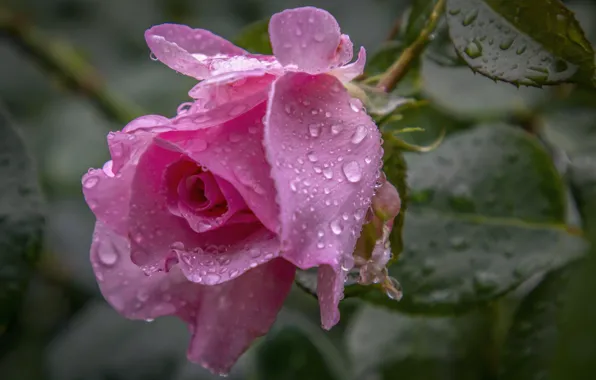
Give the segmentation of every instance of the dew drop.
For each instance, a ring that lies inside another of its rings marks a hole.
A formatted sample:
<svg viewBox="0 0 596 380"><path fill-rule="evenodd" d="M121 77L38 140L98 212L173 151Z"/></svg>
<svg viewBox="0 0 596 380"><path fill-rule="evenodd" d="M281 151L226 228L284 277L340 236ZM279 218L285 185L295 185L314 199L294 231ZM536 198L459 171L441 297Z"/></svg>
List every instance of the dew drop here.
<svg viewBox="0 0 596 380"><path fill-rule="evenodd" d="M387 280L389 281L390 285L385 287L385 291L387 296L391 299L396 301L400 301L401 300L403 296L401 284L394 278L392 277L388 277Z"/></svg>
<svg viewBox="0 0 596 380"><path fill-rule="evenodd" d="M90 189L96 186L99 181L99 178L95 176L88 176L84 181L83 186L88 189Z"/></svg>
<svg viewBox="0 0 596 380"><path fill-rule="evenodd" d="M214 285L220 280L221 276L217 274L212 273L208 273L204 278L204 283L208 285Z"/></svg>
<svg viewBox="0 0 596 380"><path fill-rule="evenodd" d="M302 31L301 28L297 27L295 31L296 36L300 36L302 35Z"/></svg>
<svg viewBox="0 0 596 380"><path fill-rule="evenodd" d="M307 152L307 157L310 162L317 162L318 160L318 159L314 153L315 152L309 152L308 154Z"/></svg>
<svg viewBox="0 0 596 380"><path fill-rule="evenodd" d="M322 249L326 246L325 245L323 242L318 242L317 244L317 248Z"/></svg>
<svg viewBox="0 0 596 380"><path fill-rule="evenodd" d="M343 229L343 227L342 227L339 219L334 219L330 224L330 228L334 235L339 235L342 233Z"/></svg>
<svg viewBox="0 0 596 380"><path fill-rule="evenodd" d="M324 168L323 170L323 174L325 178L330 179L334 178L333 177L333 172L331 168Z"/></svg>
<svg viewBox="0 0 596 380"><path fill-rule="evenodd" d="M319 124L313 123L314 124L309 124L308 128L310 136L314 137L318 137L320 135L321 131L321 127Z"/></svg>
<svg viewBox="0 0 596 380"><path fill-rule="evenodd" d="M335 135L339 134L342 130L343 129L341 125L340 125L335 124L331 126L331 132L334 136Z"/></svg>
<svg viewBox="0 0 596 380"><path fill-rule="evenodd" d="M482 47L478 41L474 40L469 43L466 47L464 51L470 58L475 59L481 56L482 54Z"/></svg>
<svg viewBox="0 0 596 380"><path fill-rule="evenodd" d="M361 102L357 99L351 99L349 103L350 103L350 108L355 112L359 112L361 108Z"/></svg>
<svg viewBox="0 0 596 380"><path fill-rule="evenodd" d="M346 178L349 182L354 183L358 182L361 180L362 174L361 169L359 165L356 161L349 161L345 163L344 163L342 167L343 172Z"/></svg>
<svg viewBox="0 0 596 380"><path fill-rule="evenodd" d="M101 250L99 254L99 259L101 263L107 266L112 266L117 262L118 258L118 254L115 252L111 250Z"/></svg>
<svg viewBox="0 0 596 380"><path fill-rule="evenodd" d="M366 127L365 127L361 125L356 128L356 130L352 136L351 141L354 144L358 144L362 142L366 137L368 133Z"/></svg>
<svg viewBox="0 0 596 380"><path fill-rule="evenodd" d="M324 34L320 33L315 33L314 35L314 39L316 42L320 42L324 41L325 38Z"/></svg>
<svg viewBox="0 0 596 380"><path fill-rule="evenodd" d="M155 54L151 52L150 55L150 59L153 61L157 61L158 59L155 55Z"/></svg>

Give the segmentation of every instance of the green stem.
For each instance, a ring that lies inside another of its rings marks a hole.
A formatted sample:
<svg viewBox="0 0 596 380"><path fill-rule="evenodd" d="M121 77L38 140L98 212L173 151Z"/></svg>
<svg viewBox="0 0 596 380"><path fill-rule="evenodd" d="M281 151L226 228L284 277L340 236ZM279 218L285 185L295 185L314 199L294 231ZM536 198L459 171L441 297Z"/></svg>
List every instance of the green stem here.
<svg viewBox="0 0 596 380"><path fill-rule="evenodd" d="M435 29L445 6L445 0L438 0L430 15L428 22L415 41L403 51L399 58L383 75L377 86L379 88L386 92L391 92L408 71L410 67L411 62L415 60L420 54L428 42L430 36Z"/></svg>
<svg viewBox="0 0 596 380"><path fill-rule="evenodd" d="M143 114L139 107L121 98L112 92L101 79L96 69L91 65L70 45L62 41L58 41L48 38L47 34L39 30L22 18L5 9L0 8L0 35L11 41L26 54L33 59L46 71L57 76L69 89L82 94L89 98L94 105L109 118L119 124L126 124L131 120Z"/></svg>

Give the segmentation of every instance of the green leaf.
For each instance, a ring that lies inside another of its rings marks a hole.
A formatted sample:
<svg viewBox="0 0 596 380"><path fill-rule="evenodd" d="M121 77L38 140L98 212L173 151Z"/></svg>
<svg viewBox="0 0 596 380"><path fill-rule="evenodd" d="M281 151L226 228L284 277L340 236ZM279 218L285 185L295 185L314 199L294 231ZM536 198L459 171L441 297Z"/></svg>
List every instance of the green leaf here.
<svg viewBox="0 0 596 380"><path fill-rule="evenodd" d="M268 31L269 19L258 21L244 28L234 40L234 44L253 53L271 55L272 51Z"/></svg>
<svg viewBox="0 0 596 380"><path fill-rule="evenodd" d="M568 233L564 227L565 209L564 187L546 151L521 130L499 125L488 125L453 135L434 151L423 155L407 154L409 195L408 213L404 230L405 247L400 259L390 269L390 274L403 285L404 297L400 302L391 301L379 291L369 291L362 297L377 303L411 312L432 313L447 313L462 311L491 300L513 289L536 273L555 269L580 256L585 246L583 240Z"/></svg>
<svg viewBox="0 0 596 380"><path fill-rule="evenodd" d="M468 65L457 53L449 35L449 31L446 20L443 17L439 22L433 34L432 33L433 38L427 46L424 52L425 57L431 60L440 66L455 67Z"/></svg>
<svg viewBox="0 0 596 380"><path fill-rule="evenodd" d="M0 179L0 246L0 336L18 308L32 272L32 268L39 255L43 222L42 201L33 164L18 133L13 128L6 112L0 107Z"/></svg>
<svg viewBox="0 0 596 380"><path fill-rule="evenodd" d="M306 379L337 380L349 378L345 362L338 351L319 326L314 325L301 315L287 310L282 310L275 325L256 349L255 358L257 378L264 380L301 380Z"/></svg>
<svg viewBox="0 0 596 380"><path fill-rule="evenodd" d="M515 114L520 111L531 110L548 98L548 92L541 89L529 87L517 88L503 82L495 82L485 76L477 75L467 67L443 67L426 57L422 62L421 76L424 85L423 92L426 98L430 99L436 106L460 117L473 118L483 121L488 120L501 120L509 114Z"/></svg>
<svg viewBox="0 0 596 380"><path fill-rule="evenodd" d="M346 338L347 347L354 364L354 378L393 379L409 380L432 379L474 380L484 378L488 370L487 359L490 348L490 335L489 322L483 313L475 312L459 317L433 317L412 316L389 310L369 306L362 309L354 318L348 327Z"/></svg>
<svg viewBox="0 0 596 380"><path fill-rule="evenodd" d="M569 81L578 81L594 85L594 51L573 14L559 0L529 0L523 1L495 0L447 0L446 12L451 38L458 52L473 70L491 78L519 85L536 86L549 85Z"/></svg>
<svg viewBox="0 0 596 380"><path fill-rule="evenodd" d="M427 102L417 106L405 106L400 108L396 117L382 126L383 132L395 132L407 128L422 128L424 131L401 134L398 137L409 143L422 146L432 145L443 133L450 134L467 128L471 125L469 123L451 116L431 104L431 103Z"/></svg>
<svg viewBox="0 0 596 380"><path fill-rule="evenodd" d="M564 302L570 277L574 274L577 268L577 262L546 275L542 280L523 300L516 311L501 353L499 375L499 379L508 380L536 380L548 378L548 373L551 367L556 350L557 339L559 334L558 327L559 314Z"/></svg>

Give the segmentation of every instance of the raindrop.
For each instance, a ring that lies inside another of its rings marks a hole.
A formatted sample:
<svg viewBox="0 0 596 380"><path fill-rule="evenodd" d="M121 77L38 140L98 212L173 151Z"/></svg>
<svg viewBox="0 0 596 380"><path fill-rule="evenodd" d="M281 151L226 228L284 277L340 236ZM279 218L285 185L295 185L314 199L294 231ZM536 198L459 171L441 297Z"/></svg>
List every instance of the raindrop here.
<svg viewBox="0 0 596 380"><path fill-rule="evenodd" d="M107 266L112 266L117 262L118 258L118 254L115 252L111 250L103 250L99 252L99 259L101 263Z"/></svg>
<svg viewBox="0 0 596 380"><path fill-rule="evenodd" d="M295 31L296 36L300 36L302 35L302 31L298 26Z"/></svg>
<svg viewBox="0 0 596 380"><path fill-rule="evenodd" d="M320 33L315 33L314 36L314 40L318 42L320 42L324 41L324 37L325 38L324 34Z"/></svg>
<svg viewBox="0 0 596 380"><path fill-rule="evenodd" d="M331 168L324 168L323 170L323 174L325 178L330 179L334 178L333 177L333 172Z"/></svg>
<svg viewBox="0 0 596 380"><path fill-rule="evenodd" d="M314 137L318 137L320 135L321 131L321 127L319 124L313 123L308 126L310 136Z"/></svg>
<svg viewBox="0 0 596 380"><path fill-rule="evenodd" d="M474 40L469 43L466 47L464 51L470 58L475 59L481 56L482 54L482 46L478 42Z"/></svg>
<svg viewBox="0 0 596 380"><path fill-rule="evenodd" d="M350 108L355 112L359 112L361 108L361 102L357 99L351 99L349 103L350 103Z"/></svg>
<svg viewBox="0 0 596 380"><path fill-rule="evenodd" d="M318 242L317 244L317 248L322 249L326 246L325 245L323 242Z"/></svg>
<svg viewBox="0 0 596 380"><path fill-rule="evenodd" d="M392 277L388 277L387 280L390 284L390 285L385 286L385 291L387 296L391 299L396 301L400 301L401 300L403 296L401 284L394 278Z"/></svg>
<svg viewBox="0 0 596 380"><path fill-rule="evenodd" d="M341 125L340 125L335 124L331 126L331 133L334 135L336 135L340 133L343 128L342 129Z"/></svg>
<svg viewBox="0 0 596 380"><path fill-rule="evenodd" d="M289 104L285 104L284 109L287 114L291 114L291 110L292 111L290 106Z"/></svg>
<svg viewBox="0 0 596 380"><path fill-rule="evenodd" d="M318 160L318 159L314 153L314 151L313 153L312 151L307 153L307 157L310 162L317 162Z"/></svg>
<svg viewBox="0 0 596 380"><path fill-rule="evenodd" d="M527 48L526 45L524 45L520 46L516 51L516 54L521 55L525 52Z"/></svg>
<svg viewBox="0 0 596 380"><path fill-rule="evenodd" d="M158 59L152 51L150 54L150 59L153 61L157 61Z"/></svg>
<svg viewBox="0 0 596 380"><path fill-rule="evenodd" d="M361 125L356 128L356 130L352 136L351 141L354 144L358 144L362 142L366 137L368 133L366 127Z"/></svg>
<svg viewBox="0 0 596 380"><path fill-rule="evenodd" d="M330 228L334 235L339 235L342 233L343 229L343 227L342 227L339 219L334 219L330 224Z"/></svg>
<svg viewBox="0 0 596 380"><path fill-rule="evenodd" d="M359 182L362 176L362 174L361 169L359 165L356 161L350 161L343 164L342 169L345 176L348 181L354 183Z"/></svg>
<svg viewBox="0 0 596 380"><path fill-rule="evenodd" d="M506 40L502 42L499 46L501 50L505 50L509 49L512 45L514 41L514 38L507 38Z"/></svg>
<svg viewBox="0 0 596 380"><path fill-rule="evenodd" d="M476 9L474 9L465 16L462 22L463 27L464 26L468 26L472 24L477 18L478 14L478 10Z"/></svg>
<svg viewBox="0 0 596 380"><path fill-rule="evenodd" d="M221 276L217 274L211 273L209 274L207 274L204 278L204 283L208 285L214 285L220 280Z"/></svg>
<svg viewBox="0 0 596 380"><path fill-rule="evenodd" d="M96 186L99 181L99 178L95 176L88 176L84 181L83 186L88 189L90 189Z"/></svg>

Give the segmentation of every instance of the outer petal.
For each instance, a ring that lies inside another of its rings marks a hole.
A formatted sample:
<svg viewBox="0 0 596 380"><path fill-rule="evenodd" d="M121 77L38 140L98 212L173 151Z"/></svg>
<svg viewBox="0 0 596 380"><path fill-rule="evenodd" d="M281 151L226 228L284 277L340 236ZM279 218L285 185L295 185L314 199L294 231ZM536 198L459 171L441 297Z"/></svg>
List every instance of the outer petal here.
<svg viewBox="0 0 596 380"><path fill-rule="evenodd" d="M352 57L352 45L348 37L341 35L338 23L330 13L314 7L304 7L284 11L271 16L269 27L270 38L274 55L282 65L312 74L325 72L335 67L340 66L350 61Z"/></svg>
<svg viewBox="0 0 596 380"><path fill-rule="evenodd" d="M160 116L150 115L137 118L128 124L123 130L129 133L117 132L108 134L108 143L112 160L107 162L103 169L90 169L88 173L83 176L83 193L90 208L94 213L97 219L111 226L115 231L125 234L128 229L128 216L131 184L139 158L152 140L151 130L160 128L169 120Z"/></svg>
<svg viewBox="0 0 596 380"><path fill-rule="evenodd" d="M291 286L294 275L294 267L280 258L250 271L234 280L215 286L204 286L188 282L176 267L168 273L160 272L147 277L129 258L129 242L99 221L96 225L91 252L91 261L103 295L116 310L131 319L151 319L166 315L176 315L189 324L192 336L188 354L189 359L217 373L225 373L256 337L263 335L269 330Z"/></svg>
<svg viewBox="0 0 596 380"><path fill-rule="evenodd" d="M160 135L158 141L166 147L184 154L208 168L211 172L232 184L242 196L249 207L266 227L275 232L278 227L278 208L275 202L276 196L275 187L270 174L271 168L265 157L263 145L263 118L265 114L266 105L262 103L248 112L229 121L217 127L192 131L181 131L167 132Z"/></svg>
<svg viewBox="0 0 596 380"><path fill-rule="evenodd" d="M351 256L373 194L375 181L378 177L381 159L380 135L374 122L362 109L360 101L351 98L338 80L330 75L311 76L299 73L290 73L276 80L271 91L265 129L265 144L279 198L282 247L285 258L304 269L321 265L329 265L329 269L319 268L324 279L320 288L323 325L328 328L337 322L337 304L343 290L343 275L341 268L349 269L352 265Z"/></svg>
<svg viewBox="0 0 596 380"><path fill-rule="evenodd" d="M168 24L161 24L153 27L145 32L145 37L148 45L155 57L173 69L183 74L199 79L222 76L229 78L231 74L237 78L242 77L244 72L250 72L255 70L266 71L279 69L279 64L270 56L251 55L244 50L234 45L228 41L203 29L192 29L186 25Z"/></svg>
<svg viewBox="0 0 596 380"><path fill-rule="evenodd" d="M366 52L362 46L359 51L357 60L350 64L336 68L329 73L335 76L341 81L345 83L345 82L349 82L363 73L366 61Z"/></svg>

